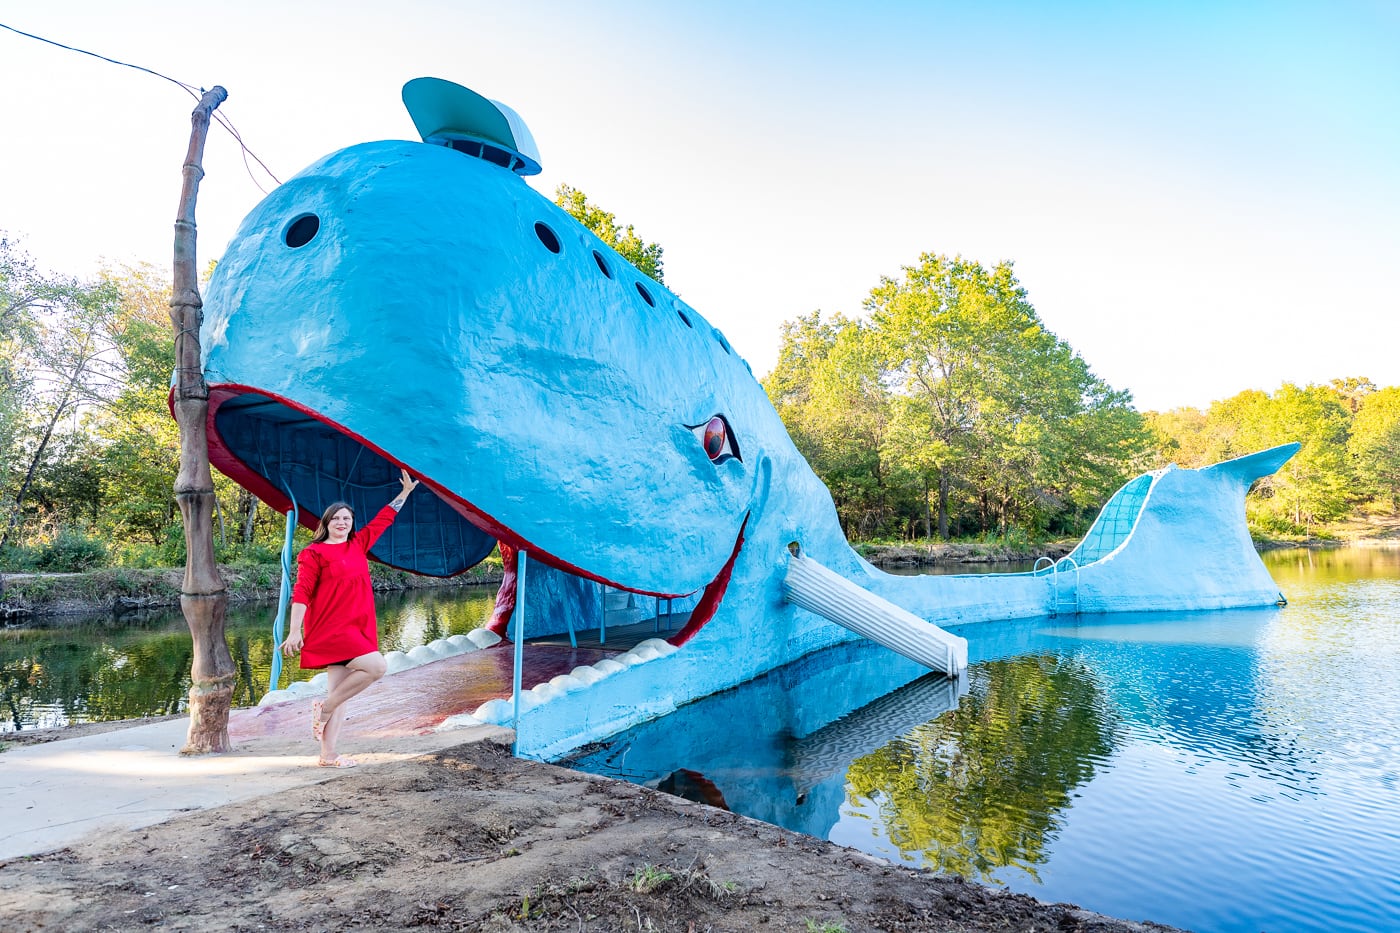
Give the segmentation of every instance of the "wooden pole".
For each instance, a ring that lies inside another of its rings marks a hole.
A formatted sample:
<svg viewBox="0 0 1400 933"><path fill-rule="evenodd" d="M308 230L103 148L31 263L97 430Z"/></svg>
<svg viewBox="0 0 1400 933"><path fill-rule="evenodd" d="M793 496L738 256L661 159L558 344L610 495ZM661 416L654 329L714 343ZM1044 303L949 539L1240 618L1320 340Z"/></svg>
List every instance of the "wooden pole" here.
<svg viewBox="0 0 1400 933"><path fill-rule="evenodd" d="M173 408L180 435L180 467L173 489L182 515L187 554L180 603L193 640L192 681L189 696L190 725L183 754L190 755L229 751L228 721L237 672L224 633L228 595L216 563L213 540L214 491L207 444L208 387L203 375L199 334L202 321L202 303L197 282L195 209L199 183L203 177L202 158L212 112L228 97L225 89L217 86L204 93L191 115L192 131L183 170L183 183L174 236L174 273L170 315L175 331L176 379Z"/></svg>

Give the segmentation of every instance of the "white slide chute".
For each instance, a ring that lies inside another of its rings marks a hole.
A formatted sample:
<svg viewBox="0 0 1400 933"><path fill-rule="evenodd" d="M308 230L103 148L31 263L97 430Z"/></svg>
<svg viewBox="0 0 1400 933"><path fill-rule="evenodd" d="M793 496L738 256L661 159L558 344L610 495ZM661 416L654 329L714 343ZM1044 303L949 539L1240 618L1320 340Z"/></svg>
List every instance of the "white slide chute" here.
<svg viewBox="0 0 1400 933"><path fill-rule="evenodd" d="M956 676L966 670L968 663L968 645L965 639L952 634L840 576L819 563L800 554L790 556L784 582L788 601L887 647L920 664L949 676Z"/></svg>

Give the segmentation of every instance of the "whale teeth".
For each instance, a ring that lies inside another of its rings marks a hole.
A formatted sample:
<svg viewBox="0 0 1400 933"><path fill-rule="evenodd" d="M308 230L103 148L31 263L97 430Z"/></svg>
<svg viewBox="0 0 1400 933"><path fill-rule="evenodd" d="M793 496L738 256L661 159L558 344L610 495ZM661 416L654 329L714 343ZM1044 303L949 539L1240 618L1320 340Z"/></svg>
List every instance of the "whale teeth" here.
<svg viewBox="0 0 1400 933"><path fill-rule="evenodd" d="M601 660L592 665L575 667L569 674L561 674L522 693L520 709L522 714L535 707L565 695L583 690L605 678L634 666L665 657L676 652L677 648L664 640L654 638L647 640L618 656ZM473 723L482 722L507 726L514 720L513 693L511 697L486 701L469 715Z"/></svg>
<svg viewBox="0 0 1400 933"><path fill-rule="evenodd" d="M385 653L386 674L394 674L444 658L483 649L495 645L502 640L500 636L483 628L478 628L464 634L458 634L435 640L425 645L417 646L405 652L395 650ZM262 707L327 693L326 674L322 672L308 681L295 682L283 689L270 691L261 698L257 705Z"/></svg>
<svg viewBox="0 0 1400 933"><path fill-rule="evenodd" d="M484 628L477 628L466 634L466 638L470 640L472 644L479 648L487 648L499 643L503 639L500 635Z"/></svg>

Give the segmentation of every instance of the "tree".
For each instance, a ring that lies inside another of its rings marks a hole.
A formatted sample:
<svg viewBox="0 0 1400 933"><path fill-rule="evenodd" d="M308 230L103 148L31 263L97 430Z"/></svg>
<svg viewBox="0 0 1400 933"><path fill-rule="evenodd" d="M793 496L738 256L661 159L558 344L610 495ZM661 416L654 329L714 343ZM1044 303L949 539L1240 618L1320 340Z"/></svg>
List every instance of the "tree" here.
<svg viewBox="0 0 1400 933"><path fill-rule="evenodd" d="M1352 422L1348 450L1357 467L1364 491L1373 496L1385 498L1393 511L1400 510L1400 387L1387 387L1367 395L1361 402Z"/></svg>
<svg viewBox="0 0 1400 933"><path fill-rule="evenodd" d="M1152 437L1160 464L1173 463L1182 468L1197 468L1213 462L1208 451L1210 440L1207 430L1207 418L1205 412L1193 407L1184 407L1163 412L1149 412L1144 415Z"/></svg>
<svg viewBox="0 0 1400 933"><path fill-rule="evenodd" d="M1196 450L1195 462L1182 465L1200 466L1295 441L1302 445L1300 451L1274 475L1258 480L1250 496L1251 514L1261 520L1282 523L1280 530L1339 519L1359 497L1358 481L1347 453L1351 419L1350 394L1346 389L1348 381L1338 379L1332 386L1312 385L1301 387L1287 382L1271 395L1258 390L1247 390L1211 404L1202 423L1191 424L1176 446ZM1173 430L1173 423L1160 418L1155 423L1159 429Z"/></svg>
<svg viewBox="0 0 1400 933"><path fill-rule="evenodd" d="M885 532L898 515L898 503L903 497L893 470L882 454L890 419L890 397L881 380L879 361L865 327L839 314L825 321L819 311L785 323L778 363L763 384L798 448L831 491L845 533L867 538Z"/></svg>
<svg viewBox="0 0 1400 933"><path fill-rule="evenodd" d="M1308 525L1340 519L1359 498L1354 474L1347 455L1347 445L1351 419L1350 405L1330 386L1310 385L1302 388L1286 382L1273 396L1267 413L1266 432L1267 442L1258 446L1263 447L1294 441L1302 443L1300 451L1267 480L1275 491L1275 496L1290 512L1295 525Z"/></svg>
<svg viewBox="0 0 1400 933"><path fill-rule="evenodd" d="M1357 413L1367 396L1377 391L1378 387L1367 377L1346 377L1332 379L1329 384L1337 394L1345 403L1353 415Z"/></svg>
<svg viewBox="0 0 1400 933"><path fill-rule="evenodd" d="M1085 362L1042 324L1008 262L989 269L963 258L924 254L917 265L905 267L902 280L883 278L866 303L873 337L880 349L884 383L894 389L892 420L886 442L888 456L924 481L926 503L936 490L938 536L948 538L952 495L959 484L975 498L984 530L991 521L1003 532L1014 522L1040 527L1065 506L1101 502L1148 448L1148 434L1127 393L1116 391L1092 374Z"/></svg>
<svg viewBox="0 0 1400 933"><path fill-rule="evenodd" d="M112 351L112 326L120 304L118 292L106 281L91 283L72 278L40 275L26 257L16 257L5 248L0 316L8 320L9 342L21 352L4 376L23 397L23 411L9 415L4 433L10 442L4 492L8 510L0 530L0 546L5 545L19 520L26 499L53 449L54 439L64 419L78 412L81 407L104 403L115 392L122 374ZM3 407L16 405L11 399Z"/></svg>
<svg viewBox="0 0 1400 933"><path fill-rule="evenodd" d="M49 284L26 254L0 233L0 477L7 478L16 474L17 449L32 387L33 375L26 364L34 354L39 330L38 313L49 292ZM6 482L0 492L12 493Z"/></svg>
<svg viewBox="0 0 1400 933"><path fill-rule="evenodd" d="M624 228L618 225L615 215L589 202L584 193L562 183L556 190L555 202L586 227L630 262L641 272L659 283L663 282L663 249L658 243L646 243L635 232L631 223Z"/></svg>
<svg viewBox="0 0 1400 933"><path fill-rule="evenodd" d="M177 518L169 483L179 468L179 431L167 408L174 341L169 321L170 283L166 276L148 264L106 272L106 278L121 295L121 305L112 328L113 346L125 375L121 391L92 418L92 431L102 444L101 463L104 527L113 538L144 540L156 545L164 544Z"/></svg>

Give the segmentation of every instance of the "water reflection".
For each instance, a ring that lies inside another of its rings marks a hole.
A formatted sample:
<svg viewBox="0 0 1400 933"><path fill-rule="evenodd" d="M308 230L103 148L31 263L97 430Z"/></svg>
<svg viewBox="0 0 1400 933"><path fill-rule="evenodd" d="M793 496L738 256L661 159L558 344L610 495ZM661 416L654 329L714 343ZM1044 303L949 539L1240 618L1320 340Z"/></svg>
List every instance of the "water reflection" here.
<svg viewBox="0 0 1400 933"><path fill-rule="evenodd" d="M1400 549L1270 553L1264 559L1291 603L1287 608L1183 614L1088 616L964 626L973 660L965 694L949 712L924 699L907 704L918 716L878 715L881 703L924 692L935 679L884 669L893 656L878 649L845 645L636 729L575 760L573 766L663 787L682 768L703 774L734 810L896 860L973 877L1115 915L1233 933L1389 929L1400 912L1400 884L1388 866L1400 835ZM1317 878L1330 879L1320 896Z"/></svg>
<svg viewBox="0 0 1400 933"><path fill-rule="evenodd" d="M0 732L177 713L186 709L192 644L183 616L176 609L118 621L107 615L63 622L52 627L0 630ZM405 591L376 597L382 651L405 650L445 636L468 632L488 620L495 595L494 588L473 586ZM226 621L226 635L237 671L234 705L254 705L267 690L273 649L271 627L274 605L243 603L230 605ZM282 686L315 676L290 660L283 665Z"/></svg>
<svg viewBox="0 0 1400 933"><path fill-rule="evenodd" d="M849 761L886 741L887 735L870 744L870 737L881 735L882 726L904 729L945 712L959 695L958 682L928 674L925 668L867 642L843 644L808 656L756 680L685 706L667 717L637 726L621 736L572 758L571 767L655 786L666 784L679 772L700 773L731 810L814 835L825 836L838 818ZM905 686L893 703L876 702ZM754 726L735 733L736 722Z"/></svg>
<svg viewBox="0 0 1400 933"><path fill-rule="evenodd" d="M1093 777L1096 768L1113 750L1116 721L1090 671L1079 663L1041 655L984 663L974 673L967 697L949 714L918 726L851 764L847 775L849 814L878 823L870 831L889 841L905 859L970 878L989 879L995 870L1014 865L1036 878L1035 867L1046 860L1049 842L1061 826L1060 811L1069 804L1072 791Z"/></svg>

